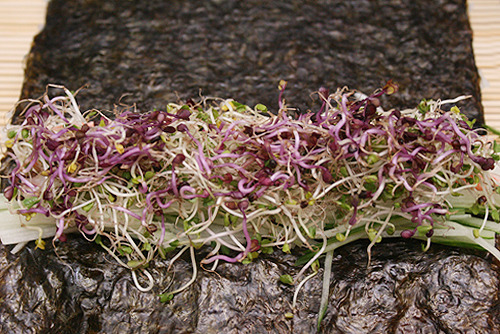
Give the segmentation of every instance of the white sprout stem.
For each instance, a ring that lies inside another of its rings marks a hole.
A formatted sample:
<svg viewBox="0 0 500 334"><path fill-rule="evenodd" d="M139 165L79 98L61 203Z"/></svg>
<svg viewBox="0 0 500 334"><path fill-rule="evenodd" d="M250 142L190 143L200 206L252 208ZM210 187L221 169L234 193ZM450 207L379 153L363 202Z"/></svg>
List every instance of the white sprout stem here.
<svg viewBox="0 0 500 334"><path fill-rule="evenodd" d="M426 241L426 244L424 248L423 249L424 252L428 251L431 245L431 239L429 236Z"/></svg>
<svg viewBox="0 0 500 334"><path fill-rule="evenodd" d="M293 297L292 306L293 309L295 310L297 304L297 300L299 292L302 288L305 283L318 274L318 272L316 271L307 276L299 283L295 289Z"/></svg>
<svg viewBox="0 0 500 334"><path fill-rule="evenodd" d="M55 214L51 216L57 219L61 218L65 216L69 213L75 211L76 211L92 203L96 202L96 200L95 199L91 199L76 206L71 208L64 211L60 214Z"/></svg>
<svg viewBox="0 0 500 334"><path fill-rule="evenodd" d="M303 235L300 230L293 216L289 210L285 207L283 205L282 209L283 213L287 216L297 235L302 242L306 245L310 245L309 244L307 240Z"/></svg>
<svg viewBox="0 0 500 334"><path fill-rule="evenodd" d="M479 230L479 235L481 234L485 227L488 220L489 210L489 205L485 205L485 214L483 222Z"/></svg>
<svg viewBox="0 0 500 334"><path fill-rule="evenodd" d="M152 276L147 270L143 269L142 271L147 278L148 280L148 285L145 287L141 286L137 278L136 270L132 270L131 273L134 283L138 290L142 292L147 292L153 289L154 285L154 280Z"/></svg>
<svg viewBox="0 0 500 334"><path fill-rule="evenodd" d="M364 173L358 173L360 174L353 175L349 177L343 178L331 184L327 187L322 190L322 191L319 189L313 194L312 198L316 200L321 198L323 197L333 189L341 185L342 184L352 180L354 180L362 176L364 176Z"/></svg>
<svg viewBox="0 0 500 334"><path fill-rule="evenodd" d="M63 87L62 87L69 98L73 107L74 112L73 115L75 118L75 120L78 121L74 123L77 125L81 125L85 123L86 123L86 121L81 114L77 103L73 95L67 88Z"/></svg>
<svg viewBox="0 0 500 334"><path fill-rule="evenodd" d="M174 295L183 291L193 284L196 279L197 275L197 268L194 250L194 246L190 246L190 255L192 263L193 273L191 279L186 284L176 290L169 292Z"/></svg>
<svg viewBox="0 0 500 334"><path fill-rule="evenodd" d="M234 233L230 233L232 234L229 234L230 239L234 242L234 245L238 247L240 250L241 251L245 251L245 247L246 248L235 236ZM229 228L230 227L225 227L225 229L227 232L231 232Z"/></svg>
<svg viewBox="0 0 500 334"><path fill-rule="evenodd" d="M242 244L239 241L237 246L231 244L223 239L225 237L232 236L234 237L235 235L242 236L241 231L241 229L237 230L230 230L226 229L222 232L215 233L215 232L210 229L205 230L211 235L205 238L200 238L196 240L200 242L200 243L207 244L211 242L212 241L218 241L221 245L225 246L230 249L236 251L241 251Z"/></svg>
<svg viewBox="0 0 500 334"><path fill-rule="evenodd" d="M379 239L387 226L392 216L393 208L391 208L382 226L378 229L377 233L373 239L370 243L367 248L368 260L368 265L370 264L371 260L371 250L372 248Z"/></svg>

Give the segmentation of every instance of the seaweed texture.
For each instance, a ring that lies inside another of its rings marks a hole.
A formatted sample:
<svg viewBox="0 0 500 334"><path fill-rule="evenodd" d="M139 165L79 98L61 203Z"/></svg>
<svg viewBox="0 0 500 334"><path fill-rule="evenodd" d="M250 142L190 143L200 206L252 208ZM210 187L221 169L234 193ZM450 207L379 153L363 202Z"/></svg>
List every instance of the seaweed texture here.
<svg viewBox="0 0 500 334"><path fill-rule="evenodd" d="M22 97L40 96L48 83L62 84L73 90L89 85L82 93L83 108L111 109L119 102L135 104L141 109L163 108L167 102L190 98L196 99L200 94L235 99L251 106L261 102L274 110L277 106L277 83L282 79L289 81L286 93L287 103L302 110L314 107L316 101L310 95L322 86L332 89L345 86L369 94L390 79L400 84L400 91L389 101L391 106L402 108L413 107L422 99L453 98L462 95L473 96L460 107L480 125L483 121L478 75L472 49L472 37L464 0L430 1L390 0L384 1L353 0L347 1L231 1L215 0L202 2L173 0L167 4L163 1L67 1L55 0L50 3L45 28L37 37L29 57Z"/></svg>
<svg viewBox="0 0 500 334"><path fill-rule="evenodd" d="M135 288L128 270L112 263L98 246L75 236L58 245L55 253L52 247L42 252L31 245L16 256L10 255L5 247L1 250L2 263L0 293L0 329L2 333L139 333L313 333L316 329L316 317L319 307L322 272L306 284L298 299L298 306L293 319L285 319L285 313L290 312L294 287L279 283L278 277L284 273L294 274L301 269L294 265L297 254L290 255L279 252L262 257L247 265L221 264L216 273L200 272L196 283L169 303L161 304L157 295L174 280L184 283L190 279L190 261L188 257L181 258L168 270L169 260L158 260L149 268L159 283L151 292L143 293ZM377 247L367 268L366 241L342 247L334 257L328 311L320 329L320 333L496 333L500 330L498 288L500 281L498 266L483 258L482 254L435 245L426 253L422 253L420 242L399 241L383 242Z"/></svg>

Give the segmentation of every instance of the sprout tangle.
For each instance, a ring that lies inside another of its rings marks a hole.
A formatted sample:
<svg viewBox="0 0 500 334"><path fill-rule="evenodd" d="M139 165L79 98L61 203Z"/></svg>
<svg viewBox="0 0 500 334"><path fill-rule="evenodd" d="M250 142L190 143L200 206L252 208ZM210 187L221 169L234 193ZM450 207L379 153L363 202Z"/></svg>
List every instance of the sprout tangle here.
<svg viewBox="0 0 500 334"><path fill-rule="evenodd" d="M441 109L442 105L459 101L422 101L416 109L382 111L379 96L396 92L397 87L391 82L368 97L342 88L331 94L324 87L318 91L323 104L320 109L293 117L282 97L287 83L280 82L280 108L275 115L260 103L253 108L229 99L203 99L197 103L167 104L166 109L140 113L133 108L117 111L111 118L96 109L81 113L74 96L65 88L65 95L32 100L24 110L22 124L7 126L6 157L16 165L5 177L10 184L3 190L12 212L21 215L21 228L37 229L37 246L43 249L46 226L54 226L53 240L64 241L66 233L77 230L86 238L98 242L120 264L132 270L134 282L144 292L154 287L154 279L146 267L157 256L166 257L168 252L172 263L188 250L193 264L193 275L190 282L162 294L162 300L167 301L194 282L197 274L196 249L207 245L209 253L200 261L204 269L215 270L221 261L247 263L278 248L289 253L295 246L307 249L307 254L299 260L304 266L294 278L284 274L281 282L297 284L294 306L300 289L318 270L318 258L326 253L325 285L321 309L323 313L328 295L329 270L334 249L360 238L369 238L368 254L382 238L398 236L425 240L424 251L430 247L431 241L461 246L475 246L485 249L500 260L500 253L495 247L495 233L500 232L496 185L492 172L498 159L495 143L477 134L456 106L447 111ZM146 286L140 284L137 274L147 281ZM7 243L7 234L4 230L2 242Z"/></svg>

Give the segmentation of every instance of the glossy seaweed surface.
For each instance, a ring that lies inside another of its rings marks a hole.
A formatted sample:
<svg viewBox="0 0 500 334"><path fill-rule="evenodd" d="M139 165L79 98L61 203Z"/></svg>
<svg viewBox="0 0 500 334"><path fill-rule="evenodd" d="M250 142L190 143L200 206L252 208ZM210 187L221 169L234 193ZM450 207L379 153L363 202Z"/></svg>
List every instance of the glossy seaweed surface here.
<svg viewBox="0 0 500 334"><path fill-rule="evenodd" d="M55 254L52 248L43 251L37 250L31 245L16 256L8 255L4 246L1 253L0 328L2 333L284 333L314 333L321 292L323 270L305 285L298 299L298 306L293 319L285 319L285 313L290 312L294 288L279 282L279 275L297 273L301 267L293 266L297 256L278 253L263 256L249 265L221 264L216 273L201 271L195 284L166 304L160 303L158 296L175 279L178 284L190 280L191 268L189 257L180 258L168 272L169 260L156 260L149 269L159 283L152 292L140 293L133 284L129 271L114 264L97 245L91 244L79 237L72 237L65 243L59 244ZM381 243L374 251L371 264L367 269L366 241L344 246L335 254L331 278L329 306L320 333L500 333L499 267L481 254L434 245L427 253L422 253L420 243L401 240Z"/></svg>

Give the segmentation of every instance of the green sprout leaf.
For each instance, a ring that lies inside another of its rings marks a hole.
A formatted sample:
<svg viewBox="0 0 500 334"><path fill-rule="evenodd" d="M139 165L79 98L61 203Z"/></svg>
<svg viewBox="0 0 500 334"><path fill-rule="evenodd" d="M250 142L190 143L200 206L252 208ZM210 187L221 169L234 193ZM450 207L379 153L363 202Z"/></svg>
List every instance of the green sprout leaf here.
<svg viewBox="0 0 500 334"><path fill-rule="evenodd" d="M143 265L145 263L141 260L142 261L138 260L131 260L127 262L127 264L130 268L134 269L139 267Z"/></svg>
<svg viewBox="0 0 500 334"><path fill-rule="evenodd" d="M476 201L470 208L470 212L474 215L478 215L480 213L481 209L478 203Z"/></svg>
<svg viewBox="0 0 500 334"><path fill-rule="evenodd" d="M214 205L215 205L216 201L215 202L215 198L209 197L203 199L203 205L206 207L210 207Z"/></svg>
<svg viewBox="0 0 500 334"><path fill-rule="evenodd" d="M226 213L224 216L224 226L228 227L229 226L233 224L236 224L238 220L238 217L235 216L230 214L231 213Z"/></svg>
<svg viewBox="0 0 500 334"><path fill-rule="evenodd" d="M230 102L232 103L232 104L235 108L237 112L242 112L246 111L248 107L245 105L235 101Z"/></svg>
<svg viewBox="0 0 500 334"><path fill-rule="evenodd" d="M378 180L377 176L373 175L369 175L364 178L364 183L363 185L366 190L371 192L375 192L377 190L378 186Z"/></svg>
<svg viewBox="0 0 500 334"><path fill-rule="evenodd" d="M337 240L341 242L345 240L346 238L346 236L342 233L338 232L335 236Z"/></svg>
<svg viewBox="0 0 500 334"><path fill-rule="evenodd" d="M24 207L28 209L32 208L35 205L40 202L40 199L37 197L26 197L22 202Z"/></svg>
<svg viewBox="0 0 500 334"><path fill-rule="evenodd" d="M147 251L150 251L151 249L151 244L148 242L146 242L142 245L141 250Z"/></svg>
<svg viewBox="0 0 500 334"><path fill-rule="evenodd" d="M430 105L429 105L427 100L423 99L419 104L417 107L418 111L422 114L425 114L430 111Z"/></svg>
<svg viewBox="0 0 500 334"><path fill-rule="evenodd" d="M490 211L491 219L495 221L496 222L500 222L500 214L498 210L496 209L491 209Z"/></svg>
<svg viewBox="0 0 500 334"><path fill-rule="evenodd" d="M162 303L166 303L172 300L174 296L172 293L163 293L165 294L161 294L159 295L160 299L161 304Z"/></svg>
<svg viewBox="0 0 500 334"><path fill-rule="evenodd" d="M15 137L17 133L17 131L13 130L9 130L7 135L9 139L11 139Z"/></svg>
<svg viewBox="0 0 500 334"><path fill-rule="evenodd" d="M274 251L272 246L266 246L272 242L272 241L268 239L265 239L261 241L261 247L260 251L264 254L272 254Z"/></svg>
<svg viewBox="0 0 500 334"><path fill-rule="evenodd" d="M308 235L309 237L314 239L316 236L316 227L314 226L312 226L308 228Z"/></svg>
<svg viewBox="0 0 500 334"><path fill-rule="evenodd" d="M133 250L131 247L127 246L122 246L118 248L119 253L123 256L123 255L128 254L132 254Z"/></svg>
<svg viewBox="0 0 500 334"><path fill-rule="evenodd" d="M417 227L417 231L421 236L426 235L429 231L433 229L434 228L430 225L421 225Z"/></svg>
<svg viewBox="0 0 500 334"><path fill-rule="evenodd" d="M317 273L319 271L320 265L319 260L316 260L312 263L311 268L313 271L313 272Z"/></svg>
<svg viewBox="0 0 500 334"><path fill-rule="evenodd" d="M93 208L94 204L93 202L92 202L88 204L81 208L83 209L81 210L85 210L83 211L88 212Z"/></svg>
<svg viewBox="0 0 500 334"><path fill-rule="evenodd" d="M475 238L479 238L480 237L480 233L479 229L474 229L473 232L473 234Z"/></svg>
<svg viewBox="0 0 500 334"><path fill-rule="evenodd" d="M101 246L103 246L103 241L102 243L101 235L97 235L94 241L95 243Z"/></svg>
<svg viewBox="0 0 500 334"><path fill-rule="evenodd" d="M261 112L267 112L268 110L268 109L265 105L258 103L260 104L255 105L255 109Z"/></svg>
<svg viewBox="0 0 500 334"><path fill-rule="evenodd" d="M149 180L155 176L155 172L151 171L147 171L144 175L145 180Z"/></svg>
<svg viewBox="0 0 500 334"><path fill-rule="evenodd" d="M274 250L273 247L262 247L261 250L262 253L265 254L273 254Z"/></svg>
<svg viewBox="0 0 500 334"><path fill-rule="evenodd" d="M40 238L36 240L35 241L35 245L36 245L35 249L38 248L42 250L46 250L45 249L46 242Z"/></svg>
<svg viewBox="0 0 500 334"><path fill-rule="evenodd" d="M382 241L382 237L380 236L379 235L377 239L377 230L371 228L371 229L368 230L368 237L371 242L372 242L376 239L375 243L380 243Z"/></svg>
<svg viewBox="0 0 500 334"><path fill-rule="evenodd" d="M283 284L292 285L294 284L294 281L292 277L288 274L283 274L285 275L281 275L279 279Z"/></svg>
<svg viewBox="0 0 500 334"><path fill-rule="evenodd" d="M347 177L349 174L345 166L341 166L339 170L341 174L343 177Z"/></svg>

